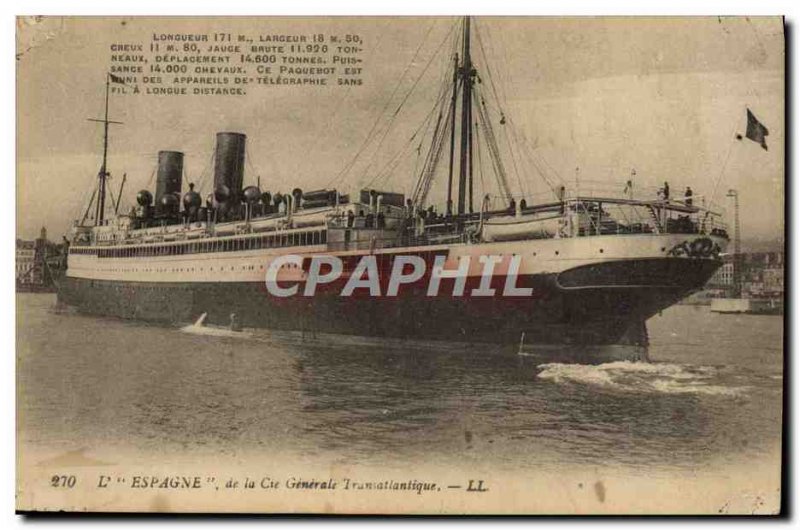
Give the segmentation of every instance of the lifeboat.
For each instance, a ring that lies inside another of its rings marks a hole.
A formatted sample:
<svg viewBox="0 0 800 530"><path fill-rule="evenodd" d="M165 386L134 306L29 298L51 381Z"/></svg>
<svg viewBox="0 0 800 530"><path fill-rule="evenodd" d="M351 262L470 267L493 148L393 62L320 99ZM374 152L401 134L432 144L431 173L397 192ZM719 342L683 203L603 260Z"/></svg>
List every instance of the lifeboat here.
<svg viewBox="0 0 800 530"><path fill-rule="evenodd" d="M558 231L561 218L561 215L550 215L545 217L537 216L522 216L509 215L490 218L484 221L482 227L482 239L487 242L520 240L527 239L542 239L553 238Z"/></svg>

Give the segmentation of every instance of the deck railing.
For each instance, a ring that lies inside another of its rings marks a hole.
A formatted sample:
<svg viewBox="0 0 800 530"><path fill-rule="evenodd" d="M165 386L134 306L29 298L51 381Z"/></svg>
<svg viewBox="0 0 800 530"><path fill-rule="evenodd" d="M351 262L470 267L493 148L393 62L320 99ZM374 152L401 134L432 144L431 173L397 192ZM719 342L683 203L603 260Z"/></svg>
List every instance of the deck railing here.
<svg viewBox="0 0 800 530"><path fill-rule="evenodd" d="M720 214L703 207L695 206L692 200L638 200L634 199L596 196L591 197L581 196L564 201L565 215L577 214L580 220L578 228L570 236L581 236L635 233L694 233L712 235L727 235L727 227L723 221Z"/></svg>

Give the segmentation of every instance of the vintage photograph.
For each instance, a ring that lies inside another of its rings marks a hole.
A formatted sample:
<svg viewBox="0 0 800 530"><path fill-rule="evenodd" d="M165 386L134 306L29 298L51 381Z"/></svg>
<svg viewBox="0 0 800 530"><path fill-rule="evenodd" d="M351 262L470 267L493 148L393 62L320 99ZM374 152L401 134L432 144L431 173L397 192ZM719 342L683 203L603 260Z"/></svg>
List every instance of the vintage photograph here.
<svg viewBox="0 0 800 530"><path fill-rule="evenodd" d="M65 17L19 16L16 20L16 355L17 511L318 514L773 515L781 512L784 357L785 26L782 17Z"/></svg>

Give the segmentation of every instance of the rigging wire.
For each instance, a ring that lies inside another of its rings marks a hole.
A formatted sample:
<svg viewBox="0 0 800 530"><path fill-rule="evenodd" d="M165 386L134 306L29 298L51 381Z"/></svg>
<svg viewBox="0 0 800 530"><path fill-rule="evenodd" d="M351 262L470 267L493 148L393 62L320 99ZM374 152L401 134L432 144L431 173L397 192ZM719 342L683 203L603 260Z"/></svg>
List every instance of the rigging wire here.
<svg viewBox="0 0 800 530"><path fill-rule="evenodd" d="M412 201L414 204L421 205L425 202L425 197L430 186L432 173L435 166L436 153L438 150L441 139L441 126L443 113L439 111L437 121L433 136L433 141L431 147L426 157L426 161L423 167L423 175L418 181L412 196Z"/></svg>
<svg viewBox="0 0 800 530"><path fill-rule="evenodd" d="M497 55L491 42L484 35L491 36L491 28L475 24L476 38L492 97L496 103L496 110L482 95L478 98L479 89L474 91L478 116L475 126L476 130L484 129L482 135L475 135L480 158L480 140L486 142L500 192L512 198L496 137L493 132L491 111L498 112L501 125L509 124L502 133L520 191L524 194L527 190L522 175L525 165L530 165L553 193L558 194L548 174L554 174L557 180L564 181L556 170L543 158L546 168L541 166L525 135L505 113L501 105L508 105L508 97L502 85L498 87L495 78L499 75L489 62L489 54ZM390 177L401 163L403 154L409 153L417 139L422 136L417 147L413 173L417 173L423 164L413 191L415 201L426 198L436 171L445 132L449 132L449 124L440 125L445 100L452 82L447 80L446 71L443 76L442 91L436 103L417 129L394 155L390 157L369 181L367 187ZM364 142L356 154L335 178L348 174L368 147L375 146L375 150L362 170L362 180L377 161L380 150L396 123L396 119L455 29L459 24L452 25L445 38L430 58L421 72L394 109L385 127L379 129L379 124L392 104L414 61L405 68L395 89L387 101ZM431 137L431 148L423 158L421 151L424 141L435 121L437 125ZM481 184L485 186L482 163L479 159ZM458 39L454 38L452 42L454 54L458 44ZM415 52L414 59L419 55L422 42ZM381 130L379 137L371 134L377 130ZM438 110L439 120L432 119ZM430 26L425 41L431 31Z"/></svg>
<svg viewBox="0 0 800 530"><path fill-rule="evenodd" d="M501 122L504 118L511 127L511 132L516 142L528 150L527 156L535 170L553 193L557 195L556 187L551 181L536 161L538 157L551 170L558 182L563 183L563 177L552 167L544 156L539 157L534 152L521 128L517 127L511 116L506 116L500 105L501 96L504 108L508 106L508 96L502 82L498 92L491 69L487 66L487 71L490 83L498 105L498 111L501 117ZM485 30L489 40L483 39L480 32L481 28L477 26L479 45L488 65L488 59L482 42L486 40L486 46L497 64L501 64L494 46L491 27L486 25ZM507 58L505 53L502 58L505 67L496 71L501 73L509 71ZM524 152L517 149L518 156L522 161ZM518 136L518 132L523 137L521 142ZM506 84L510 84L506 74Z"/></svg>
<svg viewBox="0 0 800 530"><path fill-rule="evenodd" d="M411 87L406 93L404 97L391 117L388 125L384 131L377 145L373 154L361 175L361 179L363 179L380 151L380 148L383 144L392 128L396 122L396 119L404 105L423 77L449 38L453 31L454 27L452 27L430 58Z"/></svg>
<svg viewBox="0 0 800 530"><path fill-rule="evenodd" d="M422 123L414 132L406 143L387 163L365 187L369 187L378 180L388 177L401 161L400 155L404 153L407 148L415 139L424 128L426 130L432 123L432 119L436 112L443 103L444 98L448 95L450 83L446 81L440 90L440 94L437 99L435 104L428 113ZM386 168L392 164L392 169L386 173ZM416 168L415 170L413 174L416 174ZM420 143L420 150L422 144Z"/></svg>
<svg viewBox="0 0 800 530"><path fill-rule="evenodd" d="M256 185L260 179L260 174L256 170L251 160L251 157L246 155L245 158L245 163L249 170L248 176L252 179L255 176L258 180L249 184Z"/></svg>
<svg viewBox="0 0 800 530"><path fill-rule="evenodd" d="M434 175L442 154L446 139L449 135L449 120L445 119L445 126L440 129L442 119L445 115L442 108L439 113L437 121L437 127L434 133L434 142L429 153L428 162L424 171L425 175L419 182L420 185L416 191L412 200L417 205L424 205L431 187Z"/></svg>
<svg viewBox="0 0 800 530"><path fill-rule="evenodd" d="M458 78L451 80L449 76L443 75L441 81L441 92L437 104L434 108L439 110L439 116L436 129L431 140L431 148L428 152L425 163L416 183L412 201L420 206L424 206L431 188L441 156L441 152L446 142L446 137L452 133L452 126L451 117L455 112L456 102L451 99L450 92L454 81L458 90ZM458 41L454 38L452 50L448 62L455 57ZM445 127L437 134L442 117L445 117ZM447 112L443 114L447 100Z"/></svg>
<svg viewBox="0 0 800 530"><path fill-rule="evenodd" d="M483 130L485 139L498 183L499 190L505 197L510 199L512 196L507 180L506 172L500 154L491 124L491 120L488 116L484 100L482 96L482 91L475 90L472 95L475 99L474 103L478 110L478 120Z"/></svg>
<svg viewBox="0 0 800 530"><path fill-rule="evenodd" d="M505 126L506 118L505 113L500 105L500 100L490 62L486 53L479 25L475 23L476 31L476 37L484 64L490 87L500 110L501 118L500 123ZM517 162L519 155L518 148L515 153L513 142L509 136L508 128L503 127L503 133L506 139L507 147L512 162L512 166L520 189L520 193L524 195L526 192L520 173Z"/></svg>
<svg viewBox="0 0 800 530"><path fill-rule="evenodd" d="M501 97L495 96L499 106L501 99L503 102L504 108L508 108L508 95L505 86L511 83L508 73L510 69L506 54L502 54L502 68L498 68L498 77L501 73L503 78L499 86L499 90L494 93L500 92L499 93ZM492 35L491 27L487 24L485 27L488 38L487 45L493 58L493 63L500 65L499 54L495 52L495 48L493 44L495 40L499 41L501 39L495 39Z"/></svg>
<svg viewBox="0 0 800 530"><path fill-rule="evenodd" d="M530 144L521 127L517 127L516 123L511 115L505 116L499 108L492 108L489 102L485 102L488 111L492 111L506 119L506 124L510 129L516 143L527 149L529 153L522 152L519 156L521 161L527 159L529 163L533 166L534 170L542 179L551 191L557 195L557 188L547 176L548 172L543 170L537 162L537 158L540 158L542 162L546 165L555 176L559 183L563 182L563 178L560 175L547 161L545 157L537 157L534 152L534 148Z"/></svg>
<svg viewBox="0 0 800 530"><path fill-rule="evenodd" d="M504 125L502 128L505 136L512 163L512 167L517 178L517 179L521 194L525 195L525 190L523 184L517 165L516 159L515 152L513 148L513 144L509 137L508 128Z"/></svg>
<svg viewBox="0 0 800 530"><path fill-rule="evenodd" d="M89 177L87 177L87 185L80 188L84 190L83 191L80 202L79 202L75 212L72 216L72 219L81 219L84 211L88 211L92 204L97 191L97 187L95 181L97 178L97 174L93 174Z"/></svg>
<svg viewBox="0 0 800 530"><path fill-rule="evenodd" d="M418 198L424 189L423 196L426 198L430 190L438 165L440 153L434 160L434 152L442 147L436 147L439 143L444 142L445 138L451 131L451 125L449 117L454 110L454 106L450 97L451 81L447 81L443 83L442 91L436 105L432 110L439 110L439 117L437 121L437 127L434 131L431 138L431 149L428 150L422 169L419 173L414 189L414 195ZM441 138L437 133L440 121L443 117L446 118L445 128L441 130ZM449 101L447 108L447 113L443 113L446 101Z"/></svg>
<svg viewBox="0 0 800 530"><path fill-rule="evenodd" d="M537 162L537 158L533 148L522 130L517 128L512 121L512 132L516 134L517 129L522 137L522 144L528 151L528 158L530 162L541 176L544 181L557 198L560 197L557 190L564 182L564 180L555 168L552 167L544 156L538 158L551 170L558 182L555 184L546 176L544 171L540 167Z"/></svg>
<svg viewBox="0 0 800 530"><path fill-rule="evenodd" d="M421 206L426 202L441 155L445 140L449 133L451 124L449 117L454 110L454 103L449 97L451 81L444 74L440 81L441 85L440 94L436 104L432 110L438 110L437 124L432 136L431 145L414 189L412 202ZM454 39L452 53L455 54L455 48L458 39ZM442 117L445 117L445 127L440 129ZM447 107L448 113L443 113L446 101L450 101Z"/></svg>
<svg viewBox="0 0 800 530"><path fill-rule="evenodd" d="M199 190L203 190L207 183L207 179L210 172L210 169L213 165L215 155L216 147L211 151L208 162L202 170L197 182L196 187L199 193L203 193ZM213 193L213 189L208 192ZM213 182L212 184L212 189L213 187Z"/></svg>
<svg viewBox="0 0 800 530"><path fill-rule="evenodd" d="M476 153L478 160L479 177L481 188L481 211L483 208L483 198L486 194L486 190L485 185L482 158L479 139L479 127L476 121L474 134L476 139L475 145L476 149Z"/></svg>
<svg viewBox="0 0 800 530"><path fill-rule="evenodd" d="M308 153L314 153L319 141L324 137L323 133L328 133L335 122L335 119L344 107L344 103L350 96L353 92L353 85L349 85L344 93L336 105L334 111L324 127L319 129L313 141L310 146L306 151ZM374 57L380 48L381 43L388 32L383 30L388 22L388 20L379 32L379 36L371 52L370 57ZM300 167L303 161L302 158L299 158L295 168L295 174L300 173ZM434 26L432 22L431 28Z"/></svg>
<svg viewBox="0 0 800 530"><path fill-rule="evenodd" d="M389 177L392 173L402 161L402 157L401 155L405 153L408 146L413 143L418 133L423 127L427 130L428 126L433 122L429 119L433 116L434 112L431 112L426 119L422 126L415 131L401 150L399 150L375 176L372 180L367 183L365 187L370 188L377 182L383 181L385 178ZM419 156L421 149L423 138L420 143L417 149L418 155L413 174L416 174L419 161Z"/></svg>
<svg viewBox="0 0 800 530"><path fill-rule="evenodd" d="M550 178L547 177L547 172L542 169L537 160L533 147L530 145L521 128L517 126L513 119L509 118L508 123L512 134L518 144L527 149L527 159L551 191L558 197L557 186L552 183ZM544 157L539 157L548 167L552 171L556 173L556 177L560 183L564 181L553 168L549 164Z"/></svg>
<svg viewBox="0 0 800 530"><path fill-rule="evenodd" d="M417 155L415 159L415 162L413 170L412 175L416 175L420 170L420 162L422 158L422 148L424 140L421 138L416 150ZM407 195L407 188L404 187L404 191Z"/></svg>
<svg viewBox="0 0 800 530"><path fill-rule="evenodd" d="M410 69L428 37L436 22L435 20L431 22L425 35L418 46L411 60L401 74L394 89L389 97L386 101L381 111L377 116L375 121L369 131L366 135L362 144L350 161L329 182L325 187L329 187L334 182L338 181L348 173L366 147L372 142L373 135L383 116L401 85L406 74Z"/></svg>
<svg viewBox="0 0 800 530"><path fill-rule="evenodd" d="M499 106L501 100L498 94L494 80L494 77L492 71L491 64L485 51L481 34L480 25L476 22L475 26L476 37L483 59L486 72L490 83L490 87Z"/></svg>

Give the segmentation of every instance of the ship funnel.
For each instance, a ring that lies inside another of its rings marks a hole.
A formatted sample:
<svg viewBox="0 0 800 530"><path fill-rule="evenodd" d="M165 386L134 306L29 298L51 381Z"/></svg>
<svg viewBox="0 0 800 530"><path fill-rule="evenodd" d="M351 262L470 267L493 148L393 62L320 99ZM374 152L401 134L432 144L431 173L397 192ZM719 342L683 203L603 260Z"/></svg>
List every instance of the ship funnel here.
<svg viewBox="0 0 800 530"><path fill-rule="evenodd" d="M242 191L244 172L246 134L231 132L219 132L216 136L216 142L214 172L214 190L223 186L227 187L229 194L227 202L231 204L238 204L242 195Z"/></svg>
<svg viewBox="0 0 800 530"><path fill-rule="evenodd" d="M155 203L156 215L176 213L175 209L168 198L169 206L162 200L164 196L180 193L182 181L184 155L182 152L170 151L159 151L158 156L158 165L155 196Z"/></svg>

